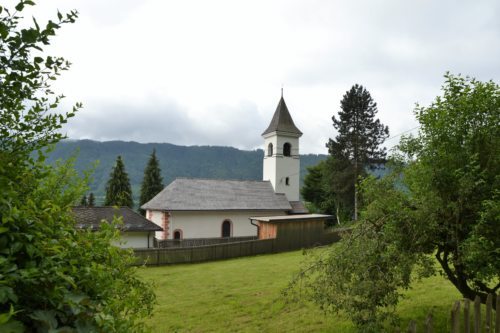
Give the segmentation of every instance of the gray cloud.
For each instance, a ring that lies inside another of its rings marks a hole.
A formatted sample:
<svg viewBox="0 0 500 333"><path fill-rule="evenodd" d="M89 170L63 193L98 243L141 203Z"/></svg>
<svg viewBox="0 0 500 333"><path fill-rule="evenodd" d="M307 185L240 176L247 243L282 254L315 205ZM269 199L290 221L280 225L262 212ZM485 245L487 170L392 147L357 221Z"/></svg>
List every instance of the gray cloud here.
<svg viewBox="0 0 500 333"><path fill-rule="evenodd" d="M203 115L189 116L185 108L174 102L157 101L153 104L141 105L136 105L103 101L93 101L77 114L64 129L70 139L83 139L88 138L101 141L114 140L119 140L143 142L167 142L182 145L208 145L231 146L246 149L252 149L260 145L262 140L260 134L264 130L268 120L261 117L255 104L251 102L242 102L235 106L221 105L211 106Z"/></svg>

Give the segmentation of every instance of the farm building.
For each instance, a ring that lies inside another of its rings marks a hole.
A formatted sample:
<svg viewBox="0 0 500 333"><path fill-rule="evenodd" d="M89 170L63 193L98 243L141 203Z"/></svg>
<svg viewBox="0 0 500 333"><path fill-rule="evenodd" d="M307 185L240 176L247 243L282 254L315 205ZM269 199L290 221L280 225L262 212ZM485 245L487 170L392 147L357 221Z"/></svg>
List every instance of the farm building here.
<svg viewBox="0 0 500 333"><path fill-rule="evenodd" d="M162 240L197 238L234 237L257 236L257 227L250 223L250 217L267 216L278 216L309 213L300 200L299 189L300 166L299 141L302 133L295 125L282 95L268 128L262 134L265 150L263 165L263 181L257 181L178 178L168 185L156 196L141 207L146 211L146 217L164 230L156 233L157 239Z"/></svg>
<svg viewBox="0 0 500 333"><path fill-rule="evenodd" d="M123 218L123 224L120 229L121 233L121 240L118 246L125 248L149 248L154 246L154 233L162 230L162 228L145 218L128 207L73 207L72 210L74 214L77 228L82 229L98 230L103 222L111 222L115 216Z"/></svg>

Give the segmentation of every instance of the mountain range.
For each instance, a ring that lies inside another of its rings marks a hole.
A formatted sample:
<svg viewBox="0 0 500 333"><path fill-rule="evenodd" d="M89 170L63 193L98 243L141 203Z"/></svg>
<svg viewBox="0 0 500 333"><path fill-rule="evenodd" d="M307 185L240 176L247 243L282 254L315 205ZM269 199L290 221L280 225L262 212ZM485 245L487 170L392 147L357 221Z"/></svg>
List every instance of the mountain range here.
<svg viewBox="0 0 500 333"><path fill-rule="evenodd" d="M182 146L166 143L143 143L119 141L113 141L101 142L89 140L65 140L58 143L53 151L49 153L47 161L52 163L59 159L66 159L76 155L76 169L80 172L93 169L96 162L98 163L94 170L90 190L96 197L97 204L102 204L104 200L106 183L118 155L122 156L132 187L134 201L137 206L145 166L153 150L155 150L159 161L165 186L178 177L248 180L262 180L262 172L264 151L260 149L249 151L242 150L231 147L213 146ZM315 165L328 156L326 155L307 154L301 156L301 167L300 174L301 184L309 166Z"/></svg>

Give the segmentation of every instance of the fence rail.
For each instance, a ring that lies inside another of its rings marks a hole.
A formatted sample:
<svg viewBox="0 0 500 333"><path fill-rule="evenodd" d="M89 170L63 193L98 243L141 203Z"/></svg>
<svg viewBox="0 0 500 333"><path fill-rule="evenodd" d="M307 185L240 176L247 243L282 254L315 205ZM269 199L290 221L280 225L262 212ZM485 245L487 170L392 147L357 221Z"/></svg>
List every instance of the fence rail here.
<svg viewBox="0 0 500 333"><path fill-rule="evenodd" d="M257 239L207 245L186 247L173 247L146 249L134 249L137 265L161 265L210 261L262 254L282 252L315 246L329 244L340 240L340 231L334 231L330 232L326 232L320 237L314 239L307 237L300 239L296 239L292 242L286 238L278 238L261 240Z"/></svg>
<svg viewBox="0 0 500 333"><path fill-rule="evenodd" d="M176 247L174 248L185 247L194 247L210 245L228 243L232 243L236 242L253 240L257 239L257 236L248 236L244 237L230 237L198 238L194 238L178 240L155 240L154 248L169 248Z"/></svg>
<svg viewBox="0 0 500 333"><path fill-rule="evenodd" d="M499 295L492 294L488 294L485 306L485 316L481 316L481 301L478 295L473 302L467 298L453 303L450 315L450 321L451 333L500 333L500 299ZM433 321L432 314L429 314L425 319L423 332L432 333L433 331ZM406 332L411 333L417 333L417 327L416 323L413 319L409 324ZM495 310L493 310L493 302L495 302ZM473 309L471 312L471 301L473 305ZM461 307L463 307L463 313L461 313ZM401 332L398 328L395 332Z"/></svg>

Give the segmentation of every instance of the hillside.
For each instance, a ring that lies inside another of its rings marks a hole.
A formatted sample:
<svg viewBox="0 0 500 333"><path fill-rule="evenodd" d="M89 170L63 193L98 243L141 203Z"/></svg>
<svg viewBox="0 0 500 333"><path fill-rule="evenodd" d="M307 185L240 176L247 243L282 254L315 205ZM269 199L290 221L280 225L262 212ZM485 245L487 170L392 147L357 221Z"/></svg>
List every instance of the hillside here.
<svg viewBox="0 0 500 333"><path fill-rule="evenodd" d="M230 147L206 146L181 146L165 143L148 143L144 144L135 142L114 141L102 142L87 140L66 140L57 144L53 152L49 154L48 162L52 163L58 159L66 159L75 154L77 155L76 169L80 171L92 169L95 160L99 162L93 174L93 181L91 185L91 190L96 196L98 205L104 200L105 186L114 163L118 155L122 156L131 181L135 203L137 204L144 169L151 153L155 148L159 159L165 186L178 177L186 177L228 179L257 180L262 179L262 162L264 153L262 150L246 151ZM326 155L301 154L301 184L306 172L307 166L314 165L326 158Z"/></svg>

